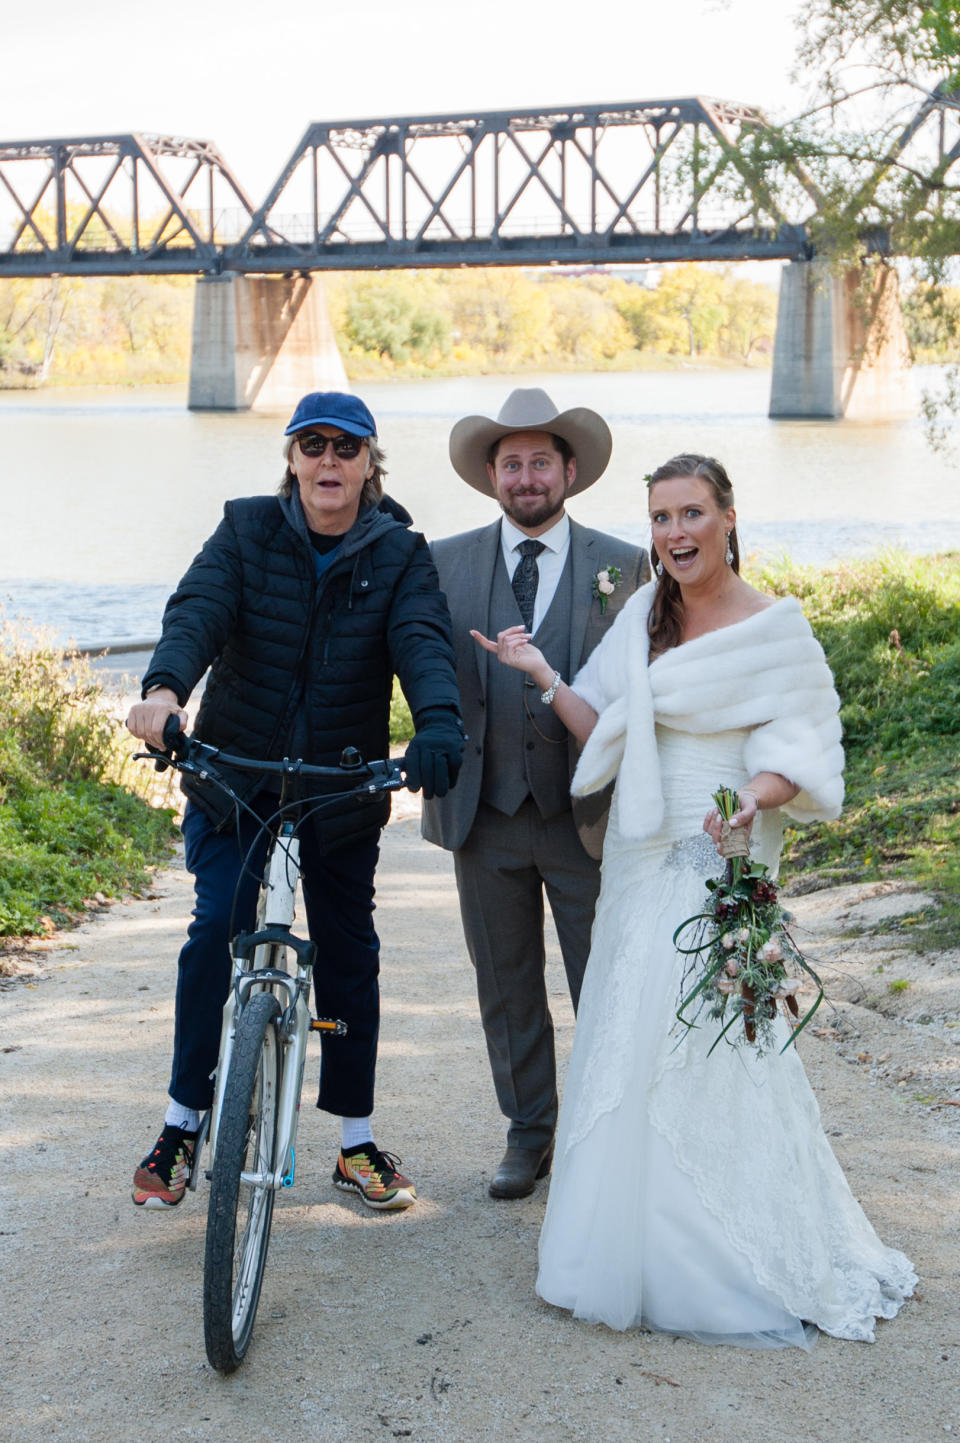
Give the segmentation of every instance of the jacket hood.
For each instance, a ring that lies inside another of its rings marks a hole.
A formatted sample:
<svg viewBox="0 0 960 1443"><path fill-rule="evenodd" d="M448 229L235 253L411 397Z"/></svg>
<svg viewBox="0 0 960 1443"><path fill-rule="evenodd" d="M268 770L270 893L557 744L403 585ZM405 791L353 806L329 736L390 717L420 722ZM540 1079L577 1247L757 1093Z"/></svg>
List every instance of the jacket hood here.
<svg viewBox="0 0 960 1443"><path fill-rule="evenodd" d="M396 526L408 528L412 525L412 518L403 506L385 494L377 506L362 508L354 524L345 535L342 544L343 556L351 555ZM298 490L294 489L289 496L278 496L281 509L287 521L300 537L306 546L310 546L309 530L300 499Z"/></svg>
<svg viewBox="0 0 960 1443"><path fill-rule="evenodd" d="M413 524L413 519L409 512L397 501L385 493L380 501L378 509L384 511L404 526L409 526Z"/></svg>

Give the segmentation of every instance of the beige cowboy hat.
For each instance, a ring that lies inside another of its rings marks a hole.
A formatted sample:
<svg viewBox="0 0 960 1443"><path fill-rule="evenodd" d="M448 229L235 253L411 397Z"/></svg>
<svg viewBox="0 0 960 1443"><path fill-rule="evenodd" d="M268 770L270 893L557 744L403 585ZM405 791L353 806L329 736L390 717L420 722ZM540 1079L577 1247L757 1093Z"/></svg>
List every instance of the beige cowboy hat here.
<svg viewBox="0 0 960 1443"><path fill-rule="evenodd" d="M449 451L452 466L468 484L487 495L494 495L486 467L490 447L503 436L524 431L547 432L559 436L569 444L576 458L576 477L568 494L573 495L585 490L599 478L608 464L612 449L612 437L606 422L594 411L580 406L560 413L545 391L539 388L517 388L510 393L496 419L475 415L463 418L454 425L450 434Z"/></svg>

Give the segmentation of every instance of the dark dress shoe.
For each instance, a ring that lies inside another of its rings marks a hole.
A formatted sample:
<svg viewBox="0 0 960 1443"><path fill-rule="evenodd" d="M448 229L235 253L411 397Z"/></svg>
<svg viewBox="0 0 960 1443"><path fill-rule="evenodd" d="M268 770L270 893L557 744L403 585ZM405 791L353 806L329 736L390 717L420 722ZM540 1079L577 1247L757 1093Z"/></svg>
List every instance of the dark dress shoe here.
<svg viewBox="0 0 960 1443"><path fill-rule="evenodd" d="M533 1192L536 1181L548 1175L551 1169L553 1157L553 1144L544 1149L526 1149L515 1147L508 1147L488 1189L490 1196L499 1199L517 1199L527 1196Z"/></svg>

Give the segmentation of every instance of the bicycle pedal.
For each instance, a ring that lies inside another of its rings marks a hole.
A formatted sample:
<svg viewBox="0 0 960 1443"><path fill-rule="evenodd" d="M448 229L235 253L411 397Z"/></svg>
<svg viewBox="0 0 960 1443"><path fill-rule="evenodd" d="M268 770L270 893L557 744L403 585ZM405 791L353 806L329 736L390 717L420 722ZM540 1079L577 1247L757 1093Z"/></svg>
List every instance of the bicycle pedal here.
<svg viewBox="0 0 960 1443"><path fill-rule="evenodd" d="M309 1030L313 1032L324 1032L339 1036L346 1036L347 1028L345 1023L338 1019L317 1018L311 1020Z"/></svg>

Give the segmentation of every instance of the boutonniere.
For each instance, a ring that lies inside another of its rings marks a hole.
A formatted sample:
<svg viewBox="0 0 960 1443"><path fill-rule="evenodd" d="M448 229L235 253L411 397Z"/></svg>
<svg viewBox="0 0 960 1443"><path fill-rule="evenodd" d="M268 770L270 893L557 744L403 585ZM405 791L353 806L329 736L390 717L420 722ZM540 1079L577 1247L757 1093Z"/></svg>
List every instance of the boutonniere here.
<svg viewBox="0 0 960 1443"><path fill-rule="evenodd" d="M600 602L601 613L605 612L608 598L615 590L622 580L622 573L619 567L607 566L596 573L592 581L592 588L593 594Z"/></svg>

